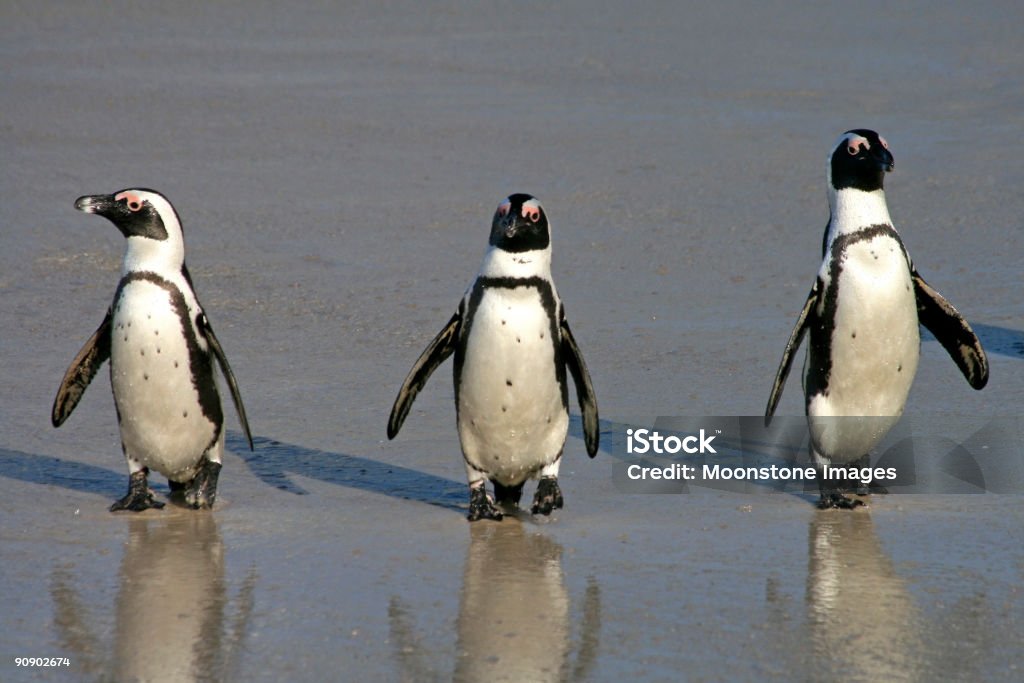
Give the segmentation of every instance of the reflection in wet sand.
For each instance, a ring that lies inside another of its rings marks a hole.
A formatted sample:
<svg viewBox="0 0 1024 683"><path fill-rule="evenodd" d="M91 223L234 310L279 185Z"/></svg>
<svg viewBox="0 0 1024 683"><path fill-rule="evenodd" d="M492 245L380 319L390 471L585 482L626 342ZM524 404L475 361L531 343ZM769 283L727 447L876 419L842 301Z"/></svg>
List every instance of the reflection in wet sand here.
<svg viewBox="0 0 1024 683"><path fill-rule="evenodd" d="M807 597L810 632L816 659L823 663L823 671L845 672L850 680L917 680L922 677L924 664L921 616L904 579L897 574L875 533L870 515L867 511L839 513L827 510L817 512L810 526Z"/></svg>
<svg viewBox="0 0 1024 683"><path fill-rule="evenodd" d="M256 573L248 574L235 601L235 618L226 624L228 599L224 570L223 543L212 513L172 511L155 516L134 516L128 520L128 537L119 575L113 660L110 664L77 596L72 573L62 568L54 571L52 594L56 609L55 621L63 647L76 654L84 672L107 672L116 681L168 681L231 680L236 669L237 659L252 611Z"/></svg>
<svg viewBox="0 0 1024 683"><path fill-rule="evenodd" d="M501 523L478 523L469 525L470 536L459 608L454 674L450 677L430 675L406 610L394 599L388 613L404 681L429 679L463 681L529 681L534 682L582 680L586 677L597 654L600 628L600 591L594 579L588 582L579 620L579 633L573 662L571 602L565 583L561 560L562 546L514 517L508 517Z"/></svg>
<svg viewBox="0 0 1024 683"><path fill-rule="evenodd" d="M1007 613L1017 601L1017 581L1007 583L1007 592L994 598L988 594L992 584L981 581L972 565L979 559L964 551L962 564L957 559L958 548L951 544L945 562L957 562L961 567L953 581L935 581L949 572L926 563L909 565L917 569L900 574L880 540L869 510L845 512L817 511L810 521L808 569L804 612L788 607L795 603L774 576L766 580L767 629L770 634L769 646L782 671L801 672L791 680L835 681L1019 680L1020 629L1007 626ZM903 548L904 557L913 558L921 548ZM912 536L893 536L912 546L917 541Z"/></svg>

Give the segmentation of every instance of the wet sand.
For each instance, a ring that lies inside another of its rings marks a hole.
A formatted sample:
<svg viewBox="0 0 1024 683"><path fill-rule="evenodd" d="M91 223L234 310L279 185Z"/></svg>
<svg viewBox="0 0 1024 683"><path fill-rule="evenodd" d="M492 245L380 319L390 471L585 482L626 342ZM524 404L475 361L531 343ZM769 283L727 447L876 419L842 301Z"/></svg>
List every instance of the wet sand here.
<svg viewBox="0 0 1024 683"><path fill-rule="evenodd" d="M622 3L505 6L239 3L161 5L9 2L0 7L2 185L0 291L5 390L0 402L0 680L834 680L1019 680L1024 644L1024 518L1020 494L892 495L852 514L818 512L809 493L755 495L698 487L683 495L624 495L612 484L612 431L672 415L758 415L763 411L780 354L818 266L825 222L824 159L839 132L867 126L887 136L897 164L886 185L890 211L918 270L971 321L990 354L991 380L984 392L971 391L941 347L926 334L907 417L1019 420L1024 362L1020 134L1024 127L1022 9L1016 3L829 6L726 2L710 8ZM605 439L594 462L584 454L576 406L561 479L567 507L551 517L469 525L448 365L438 370L393 443L384 437L388 409L411 363L449 317L480 263L494 206L517 190L539 196L553 224L554 276L598 393ZM213 513L179 509L115 516L106 509L128 486L105 369L60 431L48 424L51 401L67 365L101 320L116 285L124 240L109 223L73 211L76 196L150 186L169 196L182 218L195 286L238 377L257 445L249 454L228 404L229 447ZM20 656L67 656L69 669L14 668ZM778 413L799 415L802 395L794 372Z"/></svg>

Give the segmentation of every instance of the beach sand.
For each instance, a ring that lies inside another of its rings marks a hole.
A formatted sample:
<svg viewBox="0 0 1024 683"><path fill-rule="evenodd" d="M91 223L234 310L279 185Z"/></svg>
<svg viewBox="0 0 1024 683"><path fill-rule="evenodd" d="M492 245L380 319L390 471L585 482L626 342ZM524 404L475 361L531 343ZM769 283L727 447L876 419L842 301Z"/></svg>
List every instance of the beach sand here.
<svg viewBox="0 0 1024 683"><path fill-rule="evenodd" d="M825 159L839 133L860 126L885 135L897 161L886 186L890 212L920 273L971 321L989 352L992 378L984 392L972 391L938 343L926 335L907 417L1019 420L1024 349L1021 285L1024 98L1020 3L715 3L298 3L2 3L0 311L4 390L0 400L0 680L375 680L1020 680L1024 646L1024 510L1017 494L890 495L855 513L818 512L811 493L750 494L697 486L686 495L624 495L612 483L611 435L619 424L650 424L659 416L762 415L784 344L816 273L826 220ZM469 525L448 364L435 373L394 442L384 436L390 403L416 357L451 315L480 265L494 207L513 191L539 196L553 225L553 274L597 390L606 442L593 462L584 453L576 404L560 477L566 505L549 519L527 515ZM117 282L125 241L109 222L74 211L75 197L141 186L163 191L182 217L195 287L238 378L257 445L250 454L228 401L228 448L213 512L175 508L132 515L106 512L128 485L105 368L61 430L50 427L49 408L65 368L102 319ZM803 396L794 370L778 413L800 416ZM67 657L66 668L17 668L14 657Z"/></svg>

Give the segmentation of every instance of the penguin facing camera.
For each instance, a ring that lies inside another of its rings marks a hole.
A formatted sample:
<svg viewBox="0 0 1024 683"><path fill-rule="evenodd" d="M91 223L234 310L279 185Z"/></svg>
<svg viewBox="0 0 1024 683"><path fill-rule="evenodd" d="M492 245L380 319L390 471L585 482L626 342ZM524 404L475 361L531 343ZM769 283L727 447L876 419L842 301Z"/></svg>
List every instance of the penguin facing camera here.
<svg viewBox="0 0 1024 683"><path fill-rule="evenodd" d="M568 428L568 393L566 368L572 376L582 414L585 445L591 458L598 453L599 424L596 398L584 360L571 331L551 276L551 249L548 219L538 200L528 194L513 194L501 202L493 218L489 243L480 272L463 297L455 314L419 357L406 378L392 407L387 432L389 440L397 435L417 395L437 367L454 353L454 379L457 426L470 489L469 521L503 518L499 507L516 508L526 479L540 478L530 512L547 515L564 504L557 477ZM496 493L492 499L484 487L489 479Z"/></svg>
<svg viewBox="0 0 1024 683"><path fill-rule="evenodd" d="M55 427L61 426L75 408L100 366L110 359L110 375L123 450L130 474L128 493L110 507L111 511L162 508L147 483L150 468L168 477L172 493L181 493L190 508L211 508L215 501L224 445L223 414L214 371L214 359L223 371L250 448L254 448L242 400L232 370L197 298L185 263L183 231L176 211L164 195L149 189L128 189L109 195L83 196L74 203L78 210L107 217L123 234L127 242L120 280L112 303L98 329L78 353L65 374L54 401L51 418Z"/></svg>
<svg viewBox="0 0 1024 683"><path fill-rule="evenodd" d="M784 351L766 408L765 423L769 423L778 403L796 351L806 333L810 333L803 380L813 462L820 468L865 467L869 451L881 441L903 412L920 357L920 325L924 325L944 347L972 387L981 390L988 380L988 361L979 340L960 313L919 275L891 221L883 188L884 177L895 165L886 140L871 130L857 129L844 132L828 157L828 192L830 215L823 239L823 262ZM860 499L847 497L845 493L869 494L869 486L855 479L831 479L819 477L820 508L851 508L863 504Z"/></svg>

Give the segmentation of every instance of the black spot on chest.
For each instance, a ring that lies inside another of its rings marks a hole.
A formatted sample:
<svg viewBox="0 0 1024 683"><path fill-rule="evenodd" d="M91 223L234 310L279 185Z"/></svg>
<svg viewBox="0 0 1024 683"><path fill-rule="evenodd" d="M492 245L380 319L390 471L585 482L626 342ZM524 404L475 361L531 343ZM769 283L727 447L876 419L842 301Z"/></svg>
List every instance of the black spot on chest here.
<svg viewBox="0 0 1024 683"><path fill-rule="evenodd" d="M128 273L120 282L114 296L114 309L120 311L123 292L126 287L133 283L144 282L154 285L164 290L167 294L173 311L180 324L180 331L187 347L189 368L192 385L197 394L201 412L215 427L214 442L218 438L223 424L223 413L214 378L213 360L211 354L200 347L197 336L197 327L193 326L185 297L175 284L152 272L143 271ZM179 364L175 359L173 367L178 368ZM140 349L140 355L145 355L144 349ZM111 372L116 371L112 365ZM151 313L146 316L151 319Z"/></svg>
<svg viewBox="0 0 1024 683"><path fill-rule="evenodd" d="M892 226L887 224L876 224L863 229L855 233L840 235L832 243L829 252L829 283L823 290L820 313L809 328L809 336L808 365L805 380L805 394L806 408L814 395L828 395L828 389L832 368L833 344L835 340L836 318L839 298L841 295L840 282L849 249L856 244L872 240L880 236L885 236L894 240L909 265L905 248L898 234ZM851 339L857 337L856 332L852 332Z"/></svg>
<svg viewBox="0 0 1024 683"><path fill-rule="evenodd" d="M550 340L554 362L556 377L561 389L563 405L568 406L568 398L565 365L559 342L559 311L551 281L538 277L519 278L507 277L482 277L477 279L464 305L463 315L464 319L454 356L455 399L458 407L462 370L465 359L467 341L472 333L479 307L484 295L488 290L497 289L515 290L521 288L532 289L537 292L548 322L547 333L541 331L540 338ZM521 334L516 334L516 343L522 343ZM506 325L507 321L502 319L501 324ZM507 382L506 386L511 386L511 382Z"/></svg>

